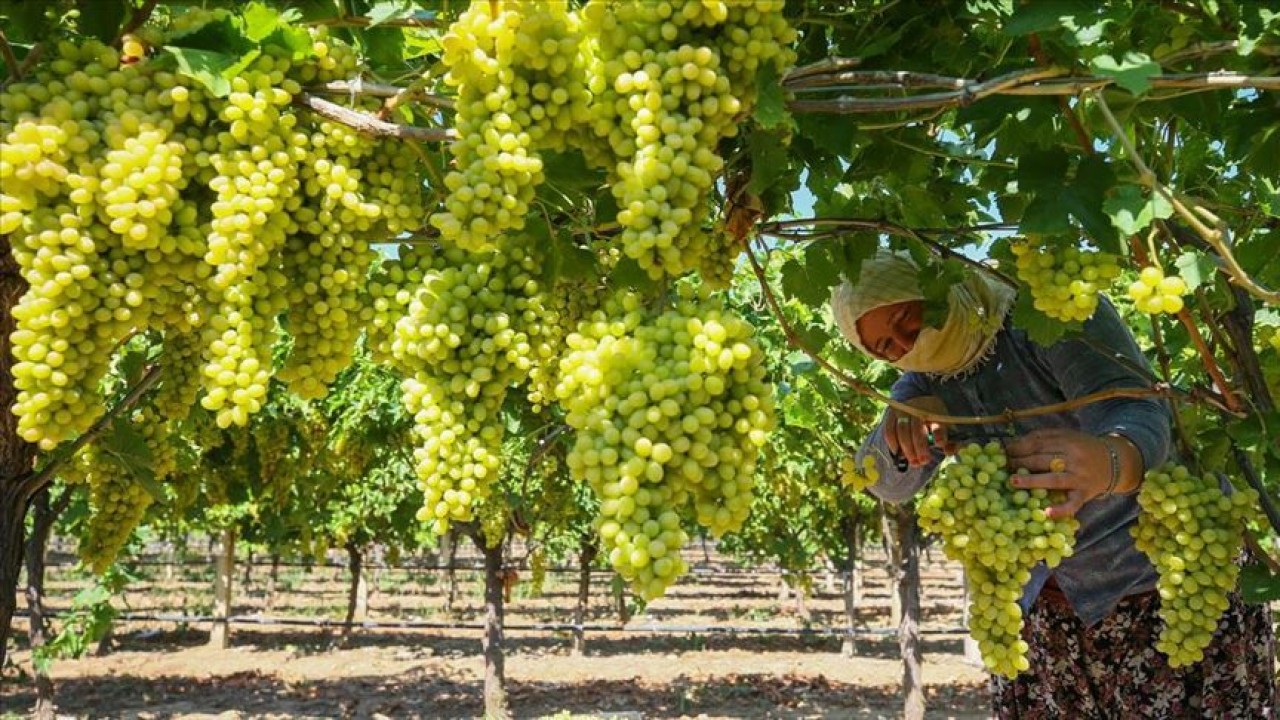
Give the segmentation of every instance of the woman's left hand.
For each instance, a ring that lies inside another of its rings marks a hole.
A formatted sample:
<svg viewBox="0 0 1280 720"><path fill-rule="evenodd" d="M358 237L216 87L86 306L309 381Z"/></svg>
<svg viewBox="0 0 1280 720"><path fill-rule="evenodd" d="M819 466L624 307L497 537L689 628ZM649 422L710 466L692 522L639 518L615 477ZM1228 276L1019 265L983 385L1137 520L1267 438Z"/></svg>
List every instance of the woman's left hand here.
<svg viewBox="0 0 1280 720"><path fill-rule="evenodd" d="M1005 449L1013 487L1028 489L1038 488L1066 491L1066 501L1047 509L1046 514L1053 519L1073 516L1088 501L1105 493L1111 483L1113 470L1107 443L1117 441L1066 428L1036 429L1023 436L1006 442ZM1028 472L1014 472L1024 469Z"/></svg>

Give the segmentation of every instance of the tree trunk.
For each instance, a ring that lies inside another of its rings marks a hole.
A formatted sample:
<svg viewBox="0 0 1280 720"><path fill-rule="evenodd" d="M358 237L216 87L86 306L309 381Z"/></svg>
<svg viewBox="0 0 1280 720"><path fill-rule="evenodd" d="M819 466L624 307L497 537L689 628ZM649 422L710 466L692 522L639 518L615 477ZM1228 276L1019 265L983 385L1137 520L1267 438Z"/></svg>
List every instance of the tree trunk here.
<svg viewBox="0 0 1280 720"><path fill-rule="evenodd" d="M26 570L27 578L26 599L30 622L29 633L29 644L33 654L48 641L48 631L45 619L43 602L46 547L50 531L57 516L50 504L48 487L38 492L32 502L33 517L33 530L26 547ZM54 690L52 679L33 662L37 699L32 715L37 720L51 720L55 717Z"/></svg>
<svg viewBox="0 0 1280 720"><path fill-rule="evenodd" d="M367 588L362 593L363 578L361 549L353 542L348 542L346 548L348 555L348 569L350 574L347 609L342 632L342 639L344 643L350 638L352 631L352 625L358 616L363 621L367 607L360 607L367 604Z"/></svg>
<svg viewBox="0 0 1280 720"><path fill-rule="evenodd" d="M247 593L251 580L251 572L254 562L254 554L252 550L250 550L247 555L246 563L245 563L243 571L242 584Z"/></svg>
<svg viewBox="0 0 1280 720"><path fill-rule="evenodd" d="M894 537L898 558L895 575L896 596L902 609L899 630L899 644L904 666L903 674L904 718L908 720L923 720L925 711L922 676L922 654L919 634L920 608L919 584L920 580L919 563L920 552L914 511L906 508L895 507L885 513L893 512Z"/></svg>
<svg viewBox="0 0 1280 720"><path fill-rule="evenodd" d="M503 556L504 543L492 548L486 547L482 537L477 532L474 539L483 552L485 567L485 632L482 645L485 667L483 696L486 720L507 720L510 716L506 695L503 644L504 587Z"/></svg>
<svg viewBox="0 0 1280 720"><path fill-rule="evenodd" d="M626 600L626 590L625 583L620 577L615 576L612 583L612 588L615 599L617 613L620 626L629 622L630 616Z"/></svg>
<svg viewBox="0 0 1280 720"><path fill-rule="evenodd" d="M591 566L598 552L598 548L591 534L585 535L579 549L580 569L578 588L577 602L575 607L572 652L573 656L581 656L585 654L585 632L584 628L589 600L591 576Z"/></svg>
<svg viewBox="0 0 1280 720"><path fill-rule="evenodd" d="M269 573L266 594L266 609L269 611L273 609L276 598L276 593L278 580L280 557L279 553L273 552L271 555L271 565Z"/></svg>
<svg viewBox="0 0 1280 720"><path fill-rule="evenodd" d="M847 551L846 565L842 590L846 619L846 632L842 647L842 654L846 657L854 657L857 651L855 634L856 628L856 611L860 601L858 575L859 547L859 523L857 515L850 517L846 517L843 522Z"/></svg>
<svg viewBox="0 0 1280 720"><path fill-rule="evenodd" d="M446 614L453 616L457 597L458 588L456 568L457 539L452 530L444 536L443 541L447 543L446 557L447 577L447 583ZM479 545L483 545L482 541Z"/></svg>
<svg viewBox="0 0 1280 720"><path fill-rule="evenodd" d="M12 309L27 288L12 254L8 236L0 236L0 667L4 667L13 616L15 612L18 583L23 563L24 547L24 521L29 500L38 488L26 486L26 479L33 466L35 446L21 439L17 431L17 419L12 410L17 394L12 375L13 359L10 336L17 326Z"/></svg>
<svg viewBox="0 0 1280 720"><path fill-rule="evenodd" d="M217 560L214 591L215 595L214 614L217 618L211 631L209 645L216 648L225 649L229 647L230 639L229 619L232 612L232 589L234 578L234 558L236 534L234 529L223 530L221 552Z"/></svg>
<svg viewBox="0 0 1280 720"><path fill-rule="evenodd" d="M898 541L897 534L895 508L885 505L882 515L882 536L886 545L886 572L890 581L890 627L901 627L903 613L902 599L897 583L901 576L902 564L902 548Z"/></svg>

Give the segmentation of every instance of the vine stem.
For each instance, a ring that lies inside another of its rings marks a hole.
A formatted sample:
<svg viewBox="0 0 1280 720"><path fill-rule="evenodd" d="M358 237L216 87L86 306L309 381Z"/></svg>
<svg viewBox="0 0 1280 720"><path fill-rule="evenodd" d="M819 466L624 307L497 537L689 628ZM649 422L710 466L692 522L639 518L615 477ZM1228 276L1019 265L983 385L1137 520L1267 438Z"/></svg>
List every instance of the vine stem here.
<svg viewBox="0 0 1280 720"><path fill-rule="evenodd" d="M340 16L340 17L321 19L307 23L314 26L347 27L397 27L430 28L439 27L439 23L435 20L412 18L388 19L374 25L370 18L364 17Z"/></svg>
<svg viewBox="0 0 1280 720"><path fill-rule="evenodd" d="M793 93L844 90L860 91L927 87L951 89L943 92L921 94L904 97L841 97L819 100L792 99L787 106L793 112L811 112L853 114L962 107L994 95L1068 96L1090 91L1096 92L1115 84L1115 78L1096 76L1065 76L1066 69L1051 67L1015 71L984 81L905 71L836 71L802 68L792 71L783 80L783 87ZM1184 89L1194 92L1221 89L1280 90L1280 77L1249 75L1224 71L1218 72L1162 75L1150 79L1151 87L1158 89Z"/></svg>
<svg viewBox="0 0 1280 720"><path fill-rule="evenodd" d="M1267 565L1273 575L1280 575L1280 561L1278 561L1268 552L1264 549L1256 536L1246 527L1243 532L1245 544L1262 562Z"/></svg>
<svg viewBox="0 0 1280 720"><path fill-rule="evenodd" d="M422 142L447 142L456 138L456 132L451 129L417 127L388 122L364 112L350 109L307 93L302 93L294 98L294 103L329 119L343 124L363 134L376 137L391 137Z"/></svg>
<svg viewBox="0 0 1280 720"><path fill-rule="evenodd" d="M132 407L158 382L162 374L163 366L157 363L152 365L125 397L96 421L89 429L82 433L66 447L64 451L53 454L39 469L29 473L18 481L18 492L25 502L50 483L59 468L75 456L78 451L105 431L113 420Z"/></svg>
<svg viewBox="0 0 1280 720"><path fill-rule="evenodd" d="M113 44L119 44L123 37L132 33L144 24L150 17L157 5L159 0L146 0L146 3L132 13L129 20L124 27L122 27Z"/></svg>
<svg viewBox="0 0 1280 720"><path fill-rule="evenodd" d="M1239 399L1228 383L1220 366L1198 328L1188 309L1184 308L1176 315L1187 331L1197 350L1200 355L1206 371L1217 388L1228 410L1239 414L1242 410Z"/></svg>
<svg viewBox="0 0 1280 720"><path fill-rule="evenodd" d="M929 229L914 229L881 220L826 218L811 218L807 219L780 221L762 224L757 228L758 232L785 239L802 239L815 240L819 237L815 235L805 238L800 238L793 234L788 234L771 231L771 228L798 227L818 225L830 225L878 231L909 238L920 242L928 246L945 259L954 259L996 277L1009 286L1015 288L1019 287L1017 282L995 268L985 265L925 236L937 232L954 232ZM961 234L962 230L956 230L953 234Z"/></svg>
<svg viewBox="0 0 1280 720"><path fill-rule="evenodd" d="M456 102L451 98L430 94L418 88L397 86L390 84L355 80L353 81L333 81L317 85L309 86L304 89L314 94L351 95L375 97L393 99L400 98L396 103L411 98L427 105L453 111Z"/></svg>
<svg viewBox="0 0 1280 720"><path fill-rule="evenodd" d="M21 68L13 52L12 47L7 38L2 28L0 28L0 55L2 55L8 72L8 79L15 82L21 79Z"/></svg>
<svg viewBox="0 0 1280 720"><path fill-rule="evenodd" d="M1062 402L1020 410L1009 409L1000 414L981 416L957 416L928 412L886 396L832 364L807 345L798 335L787 319L769 283L765 271L749 243L746 248L747 255L767 303L791 346L800 350L850 388L922 421L953 425L1008 424L1020 419L1070 411L1095 403L1113 399L1126 398L1134 399L1159 397L1168 399L1174 393L1172 387L1163 383L1144 388L1115 388L1075 398Z"/></svg>
<svg viewBox="0 0 1280 720"><path fill-rule="evenodd" d="M1280 291L1272 291L1258 285L1239 264L1229 246L1223 222L1216 215L1188 198L1185 202L1161 182L1141 157L1110 109L1101 93L1093 91L1092 95L1113 133L1126 152L1131 162L1138 171L1142 182L1166 199L1174 209L1203 240L1210 245L1223 261L1226 273L1232 282L1269 305L1280 305ZM1210 228L1204 221L1212 223L1216 227Z"/></svg>

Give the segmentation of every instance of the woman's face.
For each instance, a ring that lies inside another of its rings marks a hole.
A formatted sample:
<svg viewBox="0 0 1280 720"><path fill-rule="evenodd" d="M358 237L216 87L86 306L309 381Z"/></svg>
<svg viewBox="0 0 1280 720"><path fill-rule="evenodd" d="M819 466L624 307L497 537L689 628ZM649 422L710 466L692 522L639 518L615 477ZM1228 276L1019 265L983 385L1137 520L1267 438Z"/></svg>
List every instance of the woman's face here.
<svg viewBox="0 0 1280 720"><path fill-rule="evenodd" d="M865 313L857 320L856 327L864 347L877 357L892 363L899 359L913 348L922 327L923 311L923 300L911 300L903 302L881 306Z"/></svg>

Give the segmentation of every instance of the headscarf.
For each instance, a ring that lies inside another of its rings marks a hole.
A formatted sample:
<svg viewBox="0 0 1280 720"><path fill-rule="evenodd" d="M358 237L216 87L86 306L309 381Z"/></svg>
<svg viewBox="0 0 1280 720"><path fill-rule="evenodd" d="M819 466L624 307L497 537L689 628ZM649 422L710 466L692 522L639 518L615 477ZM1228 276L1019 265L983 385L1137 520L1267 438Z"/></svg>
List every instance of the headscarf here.
<svg viewBox="0 0 1280 720"><path fill-rule="evenodd" d="M923 327L912 349L891 364L903 370L934 374L947 378L963 375L976 367L990 352L1016 295L1014 289L988 273L971 272L959 283L949 289L947 319L941 328ZM836 287L832 300L833 315L842 333L858 350L875 357L865 346L857 330L857 321L866 313L879 307L923 298L918 279L918 267L910 257L881 247L874 256L862 263L857 284L846 280Z"/></svg>

